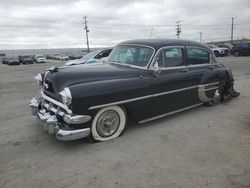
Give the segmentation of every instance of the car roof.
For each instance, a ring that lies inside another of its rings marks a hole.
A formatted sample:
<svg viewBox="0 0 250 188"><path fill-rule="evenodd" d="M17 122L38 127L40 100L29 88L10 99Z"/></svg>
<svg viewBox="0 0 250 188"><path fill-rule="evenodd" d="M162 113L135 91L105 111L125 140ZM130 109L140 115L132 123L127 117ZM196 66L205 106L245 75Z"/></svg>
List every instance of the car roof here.
<svg viewBox="0 0 250 188"><path fill-rule="evenodd" d="M111 48L102 48L91 51L91 52L95 52L93 51L97 52L101 52L107 50L113 50L113 47L109 47Z"/></svg>
<svg viewBox="0 0 250 188"><path fill-rule="evenodd" d="M208 46L198 42L188 40L174 39L136 39L134 40L130 40L119 43L118 45L127 45L132 44L143 45L148 46L153 48L157 51L160 48L167 46L194 46L206 48L207 50L211 51L209 47Z"/></svg>

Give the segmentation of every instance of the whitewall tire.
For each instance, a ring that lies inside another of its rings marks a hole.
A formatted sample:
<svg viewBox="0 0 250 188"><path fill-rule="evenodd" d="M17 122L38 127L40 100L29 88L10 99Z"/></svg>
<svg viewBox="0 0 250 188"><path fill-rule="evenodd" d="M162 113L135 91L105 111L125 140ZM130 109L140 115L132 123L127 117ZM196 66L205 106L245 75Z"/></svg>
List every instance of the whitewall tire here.
<svg viewBox="0 0 250 188"><path fill-rule="evenodd" d="M92 122L91 131L91 135L94 140L101 141L105 141L113 139L120 136L123 131L124 131L126 124L126 115L124 111L121 107L117 106L111 106L102 109L98 111L98 112L95 116Z"/></svg>

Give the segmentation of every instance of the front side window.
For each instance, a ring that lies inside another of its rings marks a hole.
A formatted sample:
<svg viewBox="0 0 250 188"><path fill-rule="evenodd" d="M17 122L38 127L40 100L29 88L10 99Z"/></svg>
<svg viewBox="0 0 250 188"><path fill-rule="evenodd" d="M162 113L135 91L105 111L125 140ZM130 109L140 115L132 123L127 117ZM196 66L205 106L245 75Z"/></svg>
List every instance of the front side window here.
<svg viewBox="0 0 250 188"><path fill-rule="evenodd" d="M115 62L125 64L138 66L143 67L145 67L148 63L150 59L153 54L153 49L152 49L148 47L127 45L123 45L115 47L109 56L108 59L109 62Z"/></svg>
<svg viewBox="0 0 250 188"><path fill-rule="evenodd" d="M194 65L198 64L202 64L209 63L210 61L210 55L207 51L200 49L192 48L188 48L187 51L187 60L188 64Z"/></svg>
<svg viewBox="0 0 250 188"><path fill-rule="evenodd" d="M166 49L162 49L156 58L156 60L154 66L155 67L165 68L168 67L182 66L183 64L183 50L180 48L168 48Z"/></svg>

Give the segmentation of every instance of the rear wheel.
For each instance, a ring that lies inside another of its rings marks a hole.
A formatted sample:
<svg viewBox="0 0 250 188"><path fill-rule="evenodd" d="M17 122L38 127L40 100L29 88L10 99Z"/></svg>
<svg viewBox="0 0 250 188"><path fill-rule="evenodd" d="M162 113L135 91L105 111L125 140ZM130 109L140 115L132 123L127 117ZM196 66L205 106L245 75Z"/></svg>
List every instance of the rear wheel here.
<svg viewBox="0 0 250 188"><path fill-rule="evenodd" d="M222 96L221 94L223 93L221 91L219 87L218 90L217 88L214 94L213 100L208 103L213 106L219 104L221 100Z"/></svg>
<svg viewBox="0 0 250 188"><path fill-rule="evenodd" d="M240 55L239 51L235 51L234 53L234 57L235 55L236 57L240 56Z"/></svg>
<svg viewBox="0 0 250 188"><path fill-rule="evenodd" d="M111 106L102 109L98 112L93 120L91 128L91 137L93 137L89 140L98 141L105 141L113 139L120 136L123 131L124 131L126 124L126 115L124 111L121 107L117 106Z"/></svg>
<svg viewBox="0 0 250 188"><path fill-rule="evenodd" d="M219 86L215 91L214 94L213 98L210 102L206 103L207 105L212 106L218 105L222 100L223 94L223 81L220 81Z"/></svg>

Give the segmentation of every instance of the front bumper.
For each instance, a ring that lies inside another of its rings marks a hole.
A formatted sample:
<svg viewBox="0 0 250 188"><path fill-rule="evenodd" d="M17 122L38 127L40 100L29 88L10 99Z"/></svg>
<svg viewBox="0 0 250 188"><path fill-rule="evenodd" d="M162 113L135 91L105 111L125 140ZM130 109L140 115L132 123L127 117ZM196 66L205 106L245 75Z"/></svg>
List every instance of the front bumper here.
<svg viewBox="0 0 250 188"><path fill-rule="evenodd" d="M47 99L44 99L44 93L42 93L41 97L37 97L33 98L30 102L31 111L32 115L37 116L38 119L42 121L42 124L45 131L48 131L49 134L55 134L57 139L62 141L66 141L75 140L87 137L90 133L90 128L78 129L72 128L68 126L65 122L69 123L70 124L81 124L87 122L91 119L91 117L86 115L75 115L69 114L65 111L59 106L51 102L51 101L55 102L53 101L55 100L47 101L50 99L47 95L45 98ZM62 103L59 104L63 105ZM58 100L57 103L59 103Z"/></svg>

